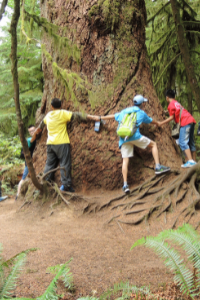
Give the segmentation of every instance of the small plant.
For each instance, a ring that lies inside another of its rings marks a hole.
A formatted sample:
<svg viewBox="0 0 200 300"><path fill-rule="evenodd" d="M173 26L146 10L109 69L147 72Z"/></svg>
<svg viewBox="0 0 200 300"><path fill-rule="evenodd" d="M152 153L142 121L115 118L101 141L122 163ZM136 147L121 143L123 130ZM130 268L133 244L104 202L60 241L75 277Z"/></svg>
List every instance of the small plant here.
<svg viewBox="0 0 200 300"><path fill-rule="evenodd" d="M174 280L180 287L181 292L185 293L192 298L200 295L200 236L197 232L190 224L185 224L176 230L168 230L161 232L157 237L151 237L143 238L135 242L131 249L137 246L143 245L147 247L152 248L164 261L165 265L172 271L175 273ZM187 256L187 260L185 262L184 260L179 252L169 246L165 241L166 239L171 241L182 248L186 252ZM192 263L194 272L192 272L188 265L188 262Z"/></svg>
<svg viewBox="0 0 200 300"><path fill-rule="evenodd" d="M21 146L22 148L21 143L19 137L20 136L17 136L10 138L7 137L0 132L0 165L16 164L18 165L24 162L21 158L20 160Z"/></svg>
<svg viewBox="0 0 200 300"><path fill-rule="evenodd" d="M23 268L23 266L25 262L26 254L30 252L31 251L36 251L36 249L34 248L23 251L12 258L6 261L3 260L2 253L2 246L0 243L0 299L9 299L11 295L11 291L16 287L16 281L19 275Z"/></svg>
<svg viewBox="0 0 200 300"><path fill-rule="evenodd" d="M16 285L16 281L19 275L23 268L25 262L26 254L31 251L35 251L35 248L23 251L9 260L4 262L2 255L2 246L0 243L0 299L12 299L12 292ZM57 283L60 278L63 281L65 286L69 289L73 289L73 279L71 273L69 273L70 269L69 269L68 265L71 260L64 264L49 268L53 273L55 272L56 274L52 281L44 293L44 294L37 298L41 300L58 300L59 298L56 292ZM32 300L32 298L15 298L16 300L21 299Z"/></svg>
<svg viewBox="0 0 200 300"><path fill-rule="evenodd" d="M134 296L135 294L135 299L146 299L146 297L151 295L150 291L148 287L141 287L139 288L135 286L130 286L129 282L125 282L125 283L122 282L118 284L113 285L115 286L114 287L109 289L98 298L97 298L93 296L89 297L90 296L78 298L77 300L104 300L109 299L114 296L118 295L117 299L116 297L113 299L118 300L126 300L131 298L133 294Z"/></svg>

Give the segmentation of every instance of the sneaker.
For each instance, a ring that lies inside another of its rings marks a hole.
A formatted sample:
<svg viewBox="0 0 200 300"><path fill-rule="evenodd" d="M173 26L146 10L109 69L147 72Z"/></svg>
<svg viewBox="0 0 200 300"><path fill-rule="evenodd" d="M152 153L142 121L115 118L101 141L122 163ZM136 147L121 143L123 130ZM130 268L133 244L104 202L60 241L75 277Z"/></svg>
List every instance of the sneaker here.
<svg viewBox="0 0 200 300"><path fill-rule="evenodd" d="M16 201L17 201L18 195L16 195L15 200Z"/></svg>
<svg viewBox="0 0 200 300"><path fill-rule="evenodd" d="M69 192L74 193L75 191L72 186L69 186L68 189Z"/></svg>
<svg viewBox="0 0 200 300"><path fill-rule="evenodd" d="M8 198L8 196L3 196L5 197L0 197L0 201L2 201Z"/></svg>
<svg viewBox="0 0 200 300"><path fill-rule="evenodd" d="M184 164L180 166L183 168L187 168L192 167L197 164L195 163L197 162L192 161L188 161Z"/></svg>
<svg viewBox="0 0 200 300"><path fill-rule="evenodd" d="M60 188L61 191L65 191L69 192L74 193L75 191L72 186L65 187L63 184Z"/></svg>
<svg viewBox="0 0 200 300"><path fill-rule="evenodd" d="M131 193L130 192L129 187L127 184L125 187L124 185L122 189L123 191L124 192L127 194Z"/></svg>
<svg viewBox="0 0 200 300"><path fill-rule="evenodd" d="M60 188L61 191L65 191L65 188L63 184Z"/></svg>
<svg viewBox="0 0 200 300"><path fill-rule="evenodd" d="M160 165L160 168L156 168L155 170L155 174L159 175L160 174L170 171L170 167L165 167L167 166Z"/></svg>

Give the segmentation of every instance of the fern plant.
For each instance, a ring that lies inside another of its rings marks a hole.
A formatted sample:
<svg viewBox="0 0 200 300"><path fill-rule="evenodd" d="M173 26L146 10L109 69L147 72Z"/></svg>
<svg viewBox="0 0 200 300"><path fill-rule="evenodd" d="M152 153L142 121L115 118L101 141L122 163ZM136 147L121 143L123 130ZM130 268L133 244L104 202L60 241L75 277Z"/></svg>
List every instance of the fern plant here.
<svg viewBox="0 0 200 300"><path fill-rule="evenodd" d="M22 271L25 260L27 253L28 253L32 251L36 251L36 248L33 248L25 250L6 261L3 260L2 253L2 246L0 243L0 299L9 299L11 295L11 291L16 287L16 281L21 271Z"/></svg>
<svg viewBox="0 0 200 300"><path fill-rule="evenodd" d="M34 248L23 251L12 258L6 261L3 260L2 253L2 246L0 243L0 299L13 299L11 294L12 290L16 287L16 281L19 275L23 268L25 261L26 256L30 251L34 251L38 250ZM41 300L59 300L59 295L57 295L56 290L58 280L61 279L64 283L65 287L71 290L74 288L73 283L73 278L69 268L69 264L71 260L70 260L64 264L49 268L52 272L57 274L55 276L46 290L43 294L36 299ZM17 300L34 300L31 298L14 298Z"/></svg>
<svg viewBox="0 0 200 300"><path fill-rule="evenodd" d="M139 288L135 286L131 286L128 281L124 283L122 282L118 284L113 285L115 286L114 287L109 289L105 292L98 298L97 298L93 296L88 296L79 298L76 300L104 300L109 299L115 295L115 300L126 300L131 298L132 296L132 294L134 294L141 297L141 299L143 299L143 295L145 300L145 296L149 296L152 295L148 287L141 287ZM116 296L120 294L121 295L116 298Z"/></svg>
<svg viewBox="0 0 200 300"><path fill-rule="evenodd" d="M180 290L188 295L193 298L200 295L200 236L191 225L185 224L176 230L168 230L161 232L157 237L151 237L143 238L139 240L134 243L131 249L135 248L134 247L143 245L147 247L151 248L163 259L165 264L174 274L174 281L180 286ZM169 240L175 244L180 246L186 252L187 256L187 261L184 260L180 253L171 247L165 240ZM190 266L189 268L188 262L192 263L194 271L196 272L192 272Z"/></svg>

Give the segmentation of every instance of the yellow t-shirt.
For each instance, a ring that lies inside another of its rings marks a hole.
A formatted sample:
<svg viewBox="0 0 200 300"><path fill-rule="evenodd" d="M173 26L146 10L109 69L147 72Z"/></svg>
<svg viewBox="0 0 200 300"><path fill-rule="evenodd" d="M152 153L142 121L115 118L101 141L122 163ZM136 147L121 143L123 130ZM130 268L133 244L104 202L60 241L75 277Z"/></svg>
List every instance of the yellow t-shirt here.
<svg viewBox="0 0 200 300"><path fill-rule="evenodd" d="M46 125L47 125L48 135L47 144L55 144L53 145L70 143L69 138L67 131L67 128L66 123L70 121L72 116L72 112L66 110L62 110L58 109L60 110L54 110L49 112L43 120Z"/></svg>

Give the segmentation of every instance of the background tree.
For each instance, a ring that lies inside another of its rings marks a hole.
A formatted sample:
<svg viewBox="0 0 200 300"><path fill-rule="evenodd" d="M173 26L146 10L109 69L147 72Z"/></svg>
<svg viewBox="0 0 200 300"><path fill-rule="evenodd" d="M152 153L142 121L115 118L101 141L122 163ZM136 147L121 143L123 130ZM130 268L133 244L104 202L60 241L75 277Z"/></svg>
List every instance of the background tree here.
<svg viewBox="0 0 200 300"><path fill-rule="evenodd" d="M178 100L187 107L190 112L192 112L192 99L195 100L193 96L191 87L188 80L184 61L180 49L176 32L175 23L173 17L171 6L169 1L164 0L160 1L154 1L146 0L146 4L148 16L147 27L147 46L150 57L153 78L159 98L164 100L164 92L168 87L176 88ZM199 1L178 1L178 9L185 32L185 38L187 41L190 53L190 57L194 68L196 78L198 79L200 74L198 61L200 52L199 53L200 43L199 36L200 28L199 15L198 13L200 9ZM193 101L193 110L197 109L196 101Z"/></svg>
<svg viewBox="0 0 200 300"><path fill-rule="evenodd" d="M20 18L18 29L17 27L18 41L18 51L17 55L18 59L19 84L20 88L20 101L23 121L25 129L29 125L35 123L35 114L42 97L43 87L43 77L41 53L41 46L39 42L37 43L31 40L27 44L27 40L21 30L23 22L22 23ZM8 31L10 25L8 24L1 27L0 50L0 57L1 61L0 72L0 131L10 136L17 134L17 124L13 94L14 96L13 84L11 74L11 65L10 58L11 38ZM36 27L34 23L26 22L26 28L29 33L33 33L35 38L40 39L40 28ZM13 7L13 1L9 0L7 8L9 9L6 14L8 19L11 19ZM26 1L26 7L30 12L33 4L32 1ZM39 4L36 1L35 6L35 13L40 14Z"/></svg>
<svg viewBox="0 0 200 300"><path fill-rule="evenodd" d="M17 44L17 26L20 14L20 0L14 0L14 11L12 15L12 19L10 28L11 40L11 69L13 80L14 92L14 96L16 112L18 127L19 134L20 138L23 148L26 161L32 181L36 188L40 190L41 191L43 191L43 187L39 182L37 179L33 165L30 153L24 134L23 127L23 123L22 119L21 114L19 99L19 90L18 73Z"/></svg>

